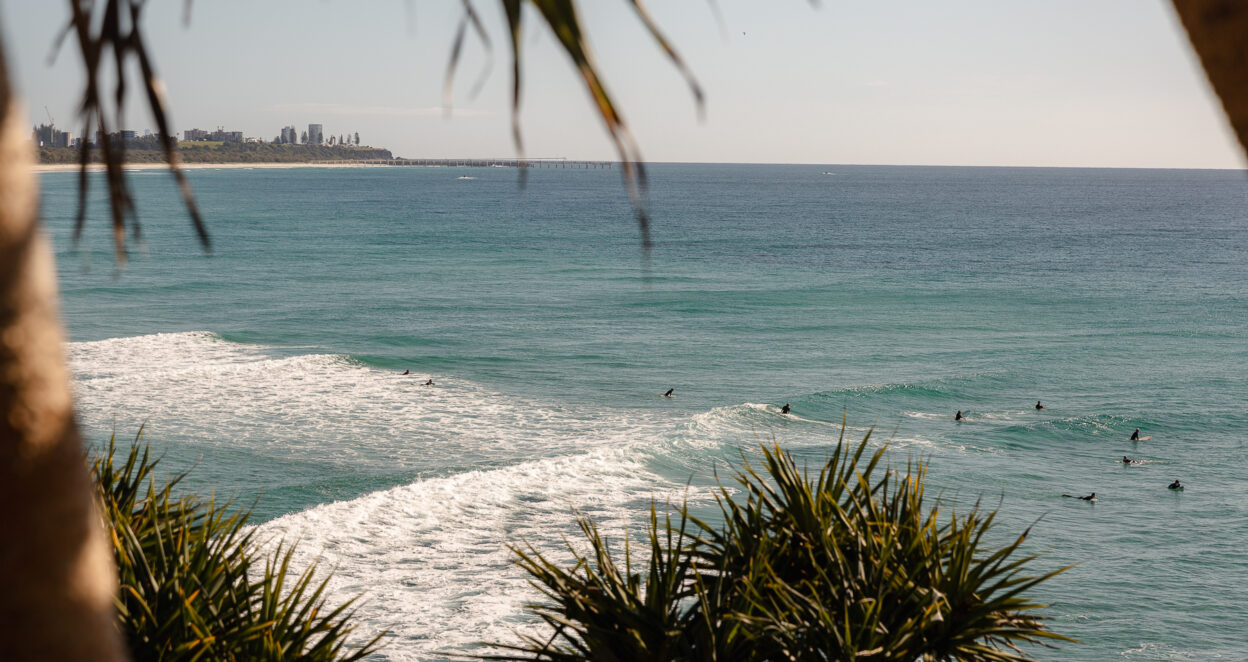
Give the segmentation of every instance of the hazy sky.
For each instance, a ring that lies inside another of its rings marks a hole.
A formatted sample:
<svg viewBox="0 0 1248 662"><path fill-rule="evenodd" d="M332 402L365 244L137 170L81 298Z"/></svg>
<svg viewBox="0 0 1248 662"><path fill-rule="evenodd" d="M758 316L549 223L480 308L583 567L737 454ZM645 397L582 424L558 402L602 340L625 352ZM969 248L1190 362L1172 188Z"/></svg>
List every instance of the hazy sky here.
<svg viewBox="0 0 1248 662"><path fill-rule="evenodd" d="M1239 168L1245 162L1168 2L1157 0L989 0L824 2L817 8L802 2L652 0L650 9L707 91L706 118L700 122L688 88L647 37L624 1L596 0L580 3L603 74L648 161ZM149 0L145 25L178 130L221 126L270 140L287 124L323 123L327 135L359 131L363 141L408 157L510 157L509 56L499 8L490 0L476 0L494 42L492 54L469 38L455 91L454 117L442 113L442 83L455 25L462 13L459 0L366 2L286 0L217 0L194 2L190 27L182 26L182 0ZM527 156L591 159L615 157L574 71L536 21L528 21L521 120ZM53 66L46 64L53 38L68 13L62 0L7 0L0 7L5 46L33 123L46 121L45 104L62 128L80 132L75 112L82 73L69 42ZM134 93L125 128L155 128ZM485 66L493 66L478 97L468 94Z"/></svg>

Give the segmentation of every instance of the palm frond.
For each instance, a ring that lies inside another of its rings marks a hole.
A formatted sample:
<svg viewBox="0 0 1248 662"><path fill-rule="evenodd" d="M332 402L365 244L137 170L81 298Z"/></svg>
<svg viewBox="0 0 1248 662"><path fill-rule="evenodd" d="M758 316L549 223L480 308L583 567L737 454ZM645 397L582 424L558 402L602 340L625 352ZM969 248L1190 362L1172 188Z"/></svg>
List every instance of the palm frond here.
<svg viewBox="0 0 1248 662"><path fill-rule="evenodd" d="M515 548L517 561L546 600L527 607L551 628L549 638L530 635L489 659L583 660L612 658L606 652L623 652L619 659L857 659L908 662L919 659L1013 662L1029 660L1019 645L1071 640L1046 629L1040 605L1025 594L1066 569L1035 575L1027 570L1036 557L1018 555L1027 533L993 551L984 540L996 517L977 506L964 516L924 504L925 464L910 462L904 475L883 468L885 448L868 452L869 434L855 446L839 441L820 470L812 475L777 445L762 446L758 466L743 455L742 468L733 476L734 491L721 486L715 495L722 524L712 526L680 507L659 518L652 506L645 576L632 572L632 551L626 543L622 573L605 540L590 520L577 518L590 553L574 553L571 568L554 563L533 548Z"/></svg>
<svg viewBox="0 0 1248 662"><path fill-rule="evenodd" d="M123 115L128 89L128 63L132 58L140 70L141 84L149 109L157 124L166 159L177 182L194 229L204 250L211 250L211 241L176 153L176 142L170 132L162 85L155 72L141 28L144 0L69 0L70 19L56 40L56 49L68 35L73 34L86 72L86 80L79 111L83 121L83 143L80 152L79 200L73 240L79 241L85 227L87 198L90 180L87 174L89 158L88 132L95 126L100 137L99 147L105 166L115 249L119 262L125 262L127 226L135 240L140 240L141 230L124 171L125 157L124 141L113 142L110 137ZM109 50L112 54L115 82L111 103L101 89L105 55Z"/></svg>
<svg viewBox="0 0 1248 662"><path fill-rule="evenodd" d="M153 474L159 460L153 458L140 433L123 460L119 456L115 435L92 463L92 476L111 539L121 587L116 600L120 628L135 660L258 659L296 659L325 662L358 660L377 650L382 633L358 646L348 641L356 628L352 599L331 609L326 594L329 577L320 575L314 562L296 576L290 571L294 547L280 547L265 556L254 539L254 529L248 526L250 512L213 500L174 494L183 474L159 482Z"/></svg>

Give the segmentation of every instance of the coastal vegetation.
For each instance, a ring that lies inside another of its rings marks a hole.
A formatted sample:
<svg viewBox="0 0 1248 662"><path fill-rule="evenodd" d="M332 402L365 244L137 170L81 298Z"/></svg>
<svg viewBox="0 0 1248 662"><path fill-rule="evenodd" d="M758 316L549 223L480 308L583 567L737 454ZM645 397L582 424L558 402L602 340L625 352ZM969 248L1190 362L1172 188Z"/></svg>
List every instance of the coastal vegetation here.
<svg viewBox="0 0 1248 662"><path fill-rule="evenodd" d="M321 161L355 161L392 158L391 151L381 148L349 146L345 145L327 146L262 143L228 143L205 141L203 142L180 142L177 153L181 163L303 163ZM155 137L138 139L124 151L125 163L168 163L168 157ZM59 147L41 147L38 151L39 164L76 164L82 162L82 155L78 149ZM104 163L103 151L91 150L88 156L88 163Z"/></svg>
<svg viewBox="0 0 1248 662"><path fill-rule="evenodd" d="M100 510L107 528L120 583L116 599L117 625L134 660L306 660L310 662L351 662L375 652L383 633L360 645L348 646L347 637L354 631L352 600L337 606L326 604L327 575L318 580L316 563L294 575L290 566L294 548L278 546L265 554L249 524L249 512L226 503L174 492L185 473L159 482L153 474L159 461L152 458L140 432L124 458L119 455L115 437L91 462L91 474Z"/></svg>
<svg viewBox="0 0 1248 662"><path fill-rule="evenodd" d="M39 230L37 181L30 166L34 160L29 130L0 45L0 200L0 325L0 486L7 501L17 505L0 515L0 525L9 533L0 545L0 637L11 660L127 660L124 643L115 625L114 600L119 582L82 456L82 446L63 349L64 335L57 307L56 277L51 248ZM67 2L67 19L56 45L73 43L85 69L79 133L113 134L130 90L138 90L152 114L159 135L171 135L163 86L156 73L143 30L142 0L107 0L91 3ZM592 61L575 5L569 0L550 2L503 0L499 3L507 22L512 58L513 135L519 149L520 56L526 3L558 39L558 43L576 67L614 144L626 163L624 169L633 200L640 200L639 154ZM138 235L135 206L125 175L123 154L106 140L99 141L109 199L110 223L118 260L125 261L127 234ZM179 188L201 247L211 251L211 239L173 145L166 141L159 146ZM82 158L75 237L85 228L89 178ZM684 68L638 2L631 5L668 57ZM457 43L471 24L488 44L472 3L466 1ZM649 248L647 219L638 213L643 248ZM450 58L452 71L458 59L458 45Z"/></svg>
<svg viewBox="0 0 1248 662"><path fill-rule="evenodd" d="M647 540L638 553L626 538L622 558L589 518L577 519L585 540L569 546L571 565L558 563L532 547L513 547L518 562L546 598L527 607L548 626L540 635L524 635L522 645L498 645L505 652L483 658L505 660L875 660L886 661L943 660L1019 662L1029 660L1018 644L1071 639L1048 631L1027 591L1066 569L1030 575L1031 556L1018 555L1027 532L993 551L983 542L996 516L977 507L961 516L924 501L924 465L909 465L904 475L883 466L884 447L866 456L868 435L855 447L840 439L817 474L807 473L780 446L763 446L758 470L746 458L731 487L721 486L716 494L722 526L693 516L686 505L659 516L652 505Z"/></svg>
<svg viewBox="0 0 1248 662"><path fill-rule="evenodd" d="M805 470L780 446L762 446L759 469L743 456L743 468L715 492L718 525L692 514L686 505L660 514L652 504L647 539L638 551L626 538L622 558L589 518L576 519L585 540L569 547L571 563L558 562L530 546L512 545L517 565L527 573L543 599L527 607L548 629L540 635L523 635L520 645L497 644L483 659L560 661L613 659L684 660L864 659L885 661L940 660L1019 662L1031 660L1018 645L1071 639L1049 631L1027 591L1065 570L1031 573L1033 557L1018 554L1027 532L993 550L983 543L996 515L976 508L961 516L924 501L924 465L910 465L904 474L884 466L885 447L868 454L869 433L857 446L839 439L816 475ZM329 574L319 576L315 562L299 572L290 567L294 549L278 544L265 551L245 510L177 490L186 474L160 479L141 429L127 452L119 452L115 436L93 457L90 474L121 584L115 598L118 627L133 660L259 659L351 662L377 652L384 631L365 641L348 641L359 627L351 604L330 605L326 597Z"/></svg>
<svg viewBox="0 0 1248 662"><path fill-rule="evenodd" d="M768 483L748 467L739 478L746 502L734 502L726 489L719 494L725 528L715 529L680 509L674 518L652 516L647 574L633 572L628 546L622 571L590 521L581 521L592 550L567 571L533 550L521 551L520 562L540 580L552 604L532 608L552 629L551 641L531 639L515 659L584 659L602 652L605 659L681 659L721 651L771 651L785 658L805 658L803 645L825 644L828 655L870 659L1022 659L993 646L1051 638L1020 593L1046 578L1021 575L1027 559L1010 560L1023 539L986 555L979 548L993 515L974 512L943 525L922 507L922 472L868 482L877 454L862 473L832 462L811 482L781 450L767 453ZM331 656L341 653L349 618L344 606L318 616L323 586L304 574L283 594L289 554L265 559L264 581L250 581L237 559L259 560L241 523L211 503L173 498L167 488L143 487L145 455L116 469L97 466L100 492L92 499L64 356L52 251L38 229L38 194L31 168L30 134L0 49L0 277L0 495L9 506L0 517L5 534L0 548L0 634L7 658L19 660L126 660L114 609L136 622L133 637L153 644L160 659L216 648L201 659L286 659L286 634ZM139 83L162 133L169 134L161 90L141 30L142 0L105 0L94 3L69 2L65 36L79 48L85 70L81 125L108 133L123 104L131 64L141 72ZM1241 45L1248 15L1231 0L1173 0L1242 144L1248 145L1248 96L1243 91L1248 62ZM569 0L531 1L532 7L573 62L625 165L634 199L640 196L639 154L595 67L575 7ZM125 182L121 156L104 141L113 235L121 258L134 205ZM512 52L513 109L520 105L521 0L501 0ZM186 181L174 166L194 226L205 249L210 244ZM664 52L683 66L636 1L635 9ZM96 509L113 509L120 522L104 533ZM236 650L210 628L211 620L238 637ZM481 27L469 2L457 45L468 25ZM645 215L638 214L643 247L649 243ZM171 146L162 145L165 161L176 165ZM115 78L102 71L111 60L118 65ZM118 598L118 564L127 587ZM175 644L174 630L196 637ZM186 545L197 535L203 544L196 552ZM152 561L181 576L160 575Z"/></svg>

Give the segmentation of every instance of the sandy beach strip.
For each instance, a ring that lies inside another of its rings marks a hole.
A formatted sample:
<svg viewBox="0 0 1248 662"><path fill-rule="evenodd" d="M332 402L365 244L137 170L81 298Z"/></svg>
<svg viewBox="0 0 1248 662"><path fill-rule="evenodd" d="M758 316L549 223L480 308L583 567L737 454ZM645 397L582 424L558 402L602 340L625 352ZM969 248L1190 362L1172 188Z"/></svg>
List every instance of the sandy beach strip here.
<svg viewBox="0 0 1248 662"><path fill-rule="evenodd" d="M388 167L390 166L345 161L341 163L197 163L181 164L182 168L187 170L204 169L301 168L353 168ZM76 171L80 168L80 164L37 164L32 167L32 171L38 173ZM168 163L136 163L123 166L127 170L143 170L168 169ZM88 171L102 171L106 167L101 163L88 164Z"/></svg>

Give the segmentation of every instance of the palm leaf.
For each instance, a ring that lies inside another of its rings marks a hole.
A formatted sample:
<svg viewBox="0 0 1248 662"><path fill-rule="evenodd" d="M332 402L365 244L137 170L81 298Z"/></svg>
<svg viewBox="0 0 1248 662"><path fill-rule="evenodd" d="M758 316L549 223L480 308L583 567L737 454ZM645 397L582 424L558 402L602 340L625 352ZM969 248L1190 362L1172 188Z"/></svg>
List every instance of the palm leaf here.
<svg viewBox="0 0 1248 662"><path fill-rule="evenodd" d="M115 436L91 464L101 512L105 514L121 587L116 600L120 628L136 660L259 659L295 659L321 661L357 660L377 650L382 634L357 646L349 641L355 629L354 598L331 608L326 598L329 576L321 576L314 562L297 575L291 570L294 548L279 546L267 555L262 554L249 523L249 510L236 511L230 503L173 494L182 474L158 483L153 476L158 460L153 458L140 433L123 461L119 459Z"/></svg>
<svg viewBox="0 0 1248 662"><path fill-rule="evenodd" d="M595 524L581 516L577 521L591 553L580 553L570 544L571 568L553 562L531 547L514 549L517 560L545 600L527 606L550 630L548 637L527 635L483 658L512 660L671 659L854 659L910 662L916 659L1018 662L1029 659L1019 645L1072 640L1047 630L1038 612L1043 606L1025 595L1066 568L1032 576L1027 569L1036 557L1018 555L1027 533L994 550L984 543L996 512L982 512L978 505L963 516L924 505L925 464L908 463L904 476L883 467L885 447L867 453L869 434L855 447L840 440L814 475L776 445L762 445L758 466L744 456L732 490L721 486L715 495L722 524L712 526L681 507L659 519L652 505L645 576L633 572L632 548L625 540L623 572Z"/></svg>
<svg viewBox="0 0 1248 662"><path fill-rule="evenodd" d="M74 34L87 76L79 111L84 120L83 145L80 151L79 195L74 234L75 242L79 241L85 228L87 196L89 185L87 171L89 160L88 131L95 125L101 137L99 144L108 187L114 244L118 261L125 263L127 225L136 242L141 238L141 230L123 167L125 163L125 146L123 141L113 144L110 136L121 116L128 90L129 62L132 58L138 66L148 107L157 124L166 159L178 185L194 229L204 250L210 250L211 241L176 153L176 143L170 133L162 87L155 73L141 29L144 0L69 0L71 17L54 44L59 47L67 35ZM103 56L110 49L113 57L115 83L111 107L101 91Z"/></svg>

